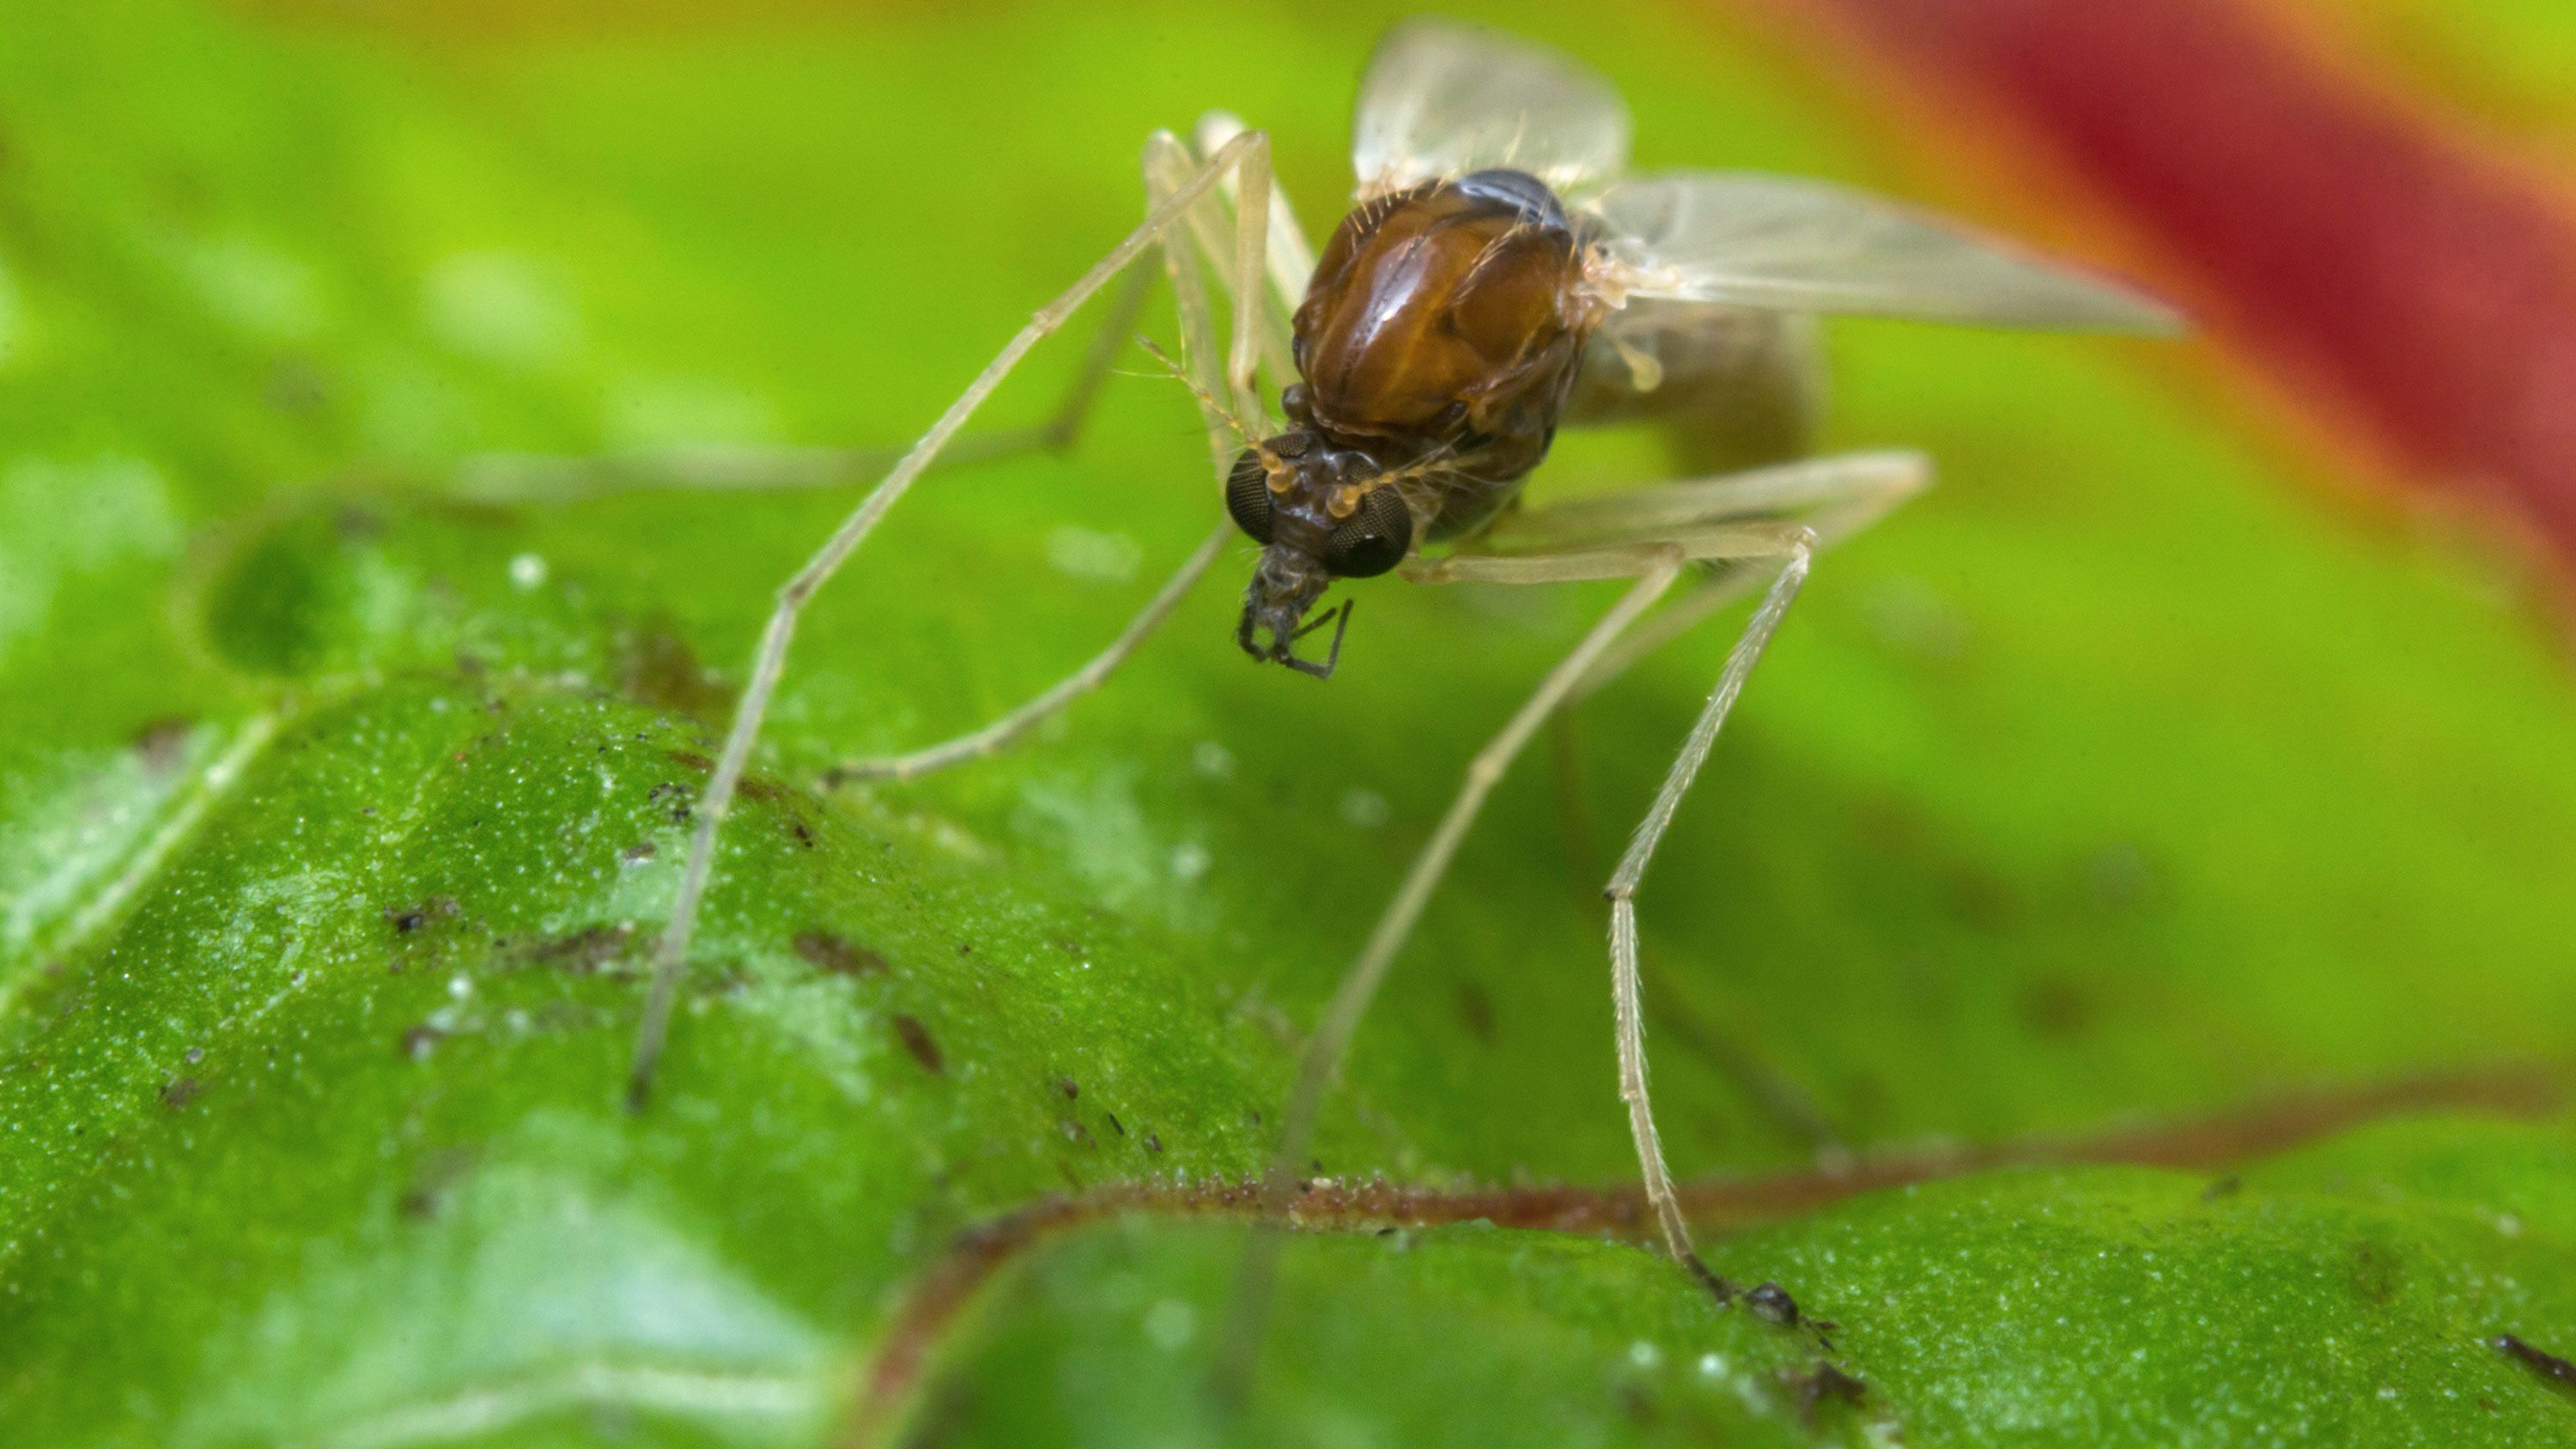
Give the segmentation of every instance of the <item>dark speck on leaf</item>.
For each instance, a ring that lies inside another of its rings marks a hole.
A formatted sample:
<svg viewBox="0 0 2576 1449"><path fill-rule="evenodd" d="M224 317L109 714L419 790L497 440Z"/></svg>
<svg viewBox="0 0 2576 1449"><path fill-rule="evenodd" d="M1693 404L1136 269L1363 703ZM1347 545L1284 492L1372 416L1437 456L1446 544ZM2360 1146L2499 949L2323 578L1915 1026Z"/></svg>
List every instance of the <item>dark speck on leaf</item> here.
<svg viewBox="0 0 2576 1449"><path fill-rule="evenodd" d="M417 931L432 920L449 918L457 914L460 906L452 897L434 897L416 905L400 907L390 906L385 908L384 915L398 933L408 934Z"/></svg>
<svg viewBox="0 0 2576 1449"><path fill-rule="evenodd" d="M1144 1136L1142 1140L1144 1146L1150 1153L1159 1154L1164 1150L1157 1134L1149 1131Z"/></svg>
<svg viewBox="0 0 2576 1449"><path fill-rule="evenodd" d="M400 1042L404 1055L415 1061L428 1057L438 1041L445 1034L439 1029L425 1023L414 1026L403 1033Z"/></svg>
<svg viewBox="0 0 2576 1449"><path fill-rule="evenodd" d="M2403 1274L2399 1261L2391 1250L2377 1242L2363 1241L2355 1244L2352 1251L2351 1281L2355 1293L2371 1307L2382 1307L2394 1301L2401 1290Z"/></svg>
<svg viewBox="0 0 2576 1449"><path fill-rule="evenodd" d="M1461 983L1457 989L1456 1001L1459 1018L1467 1033L1478 1042L1487 1045L1493 1044L1496 1034L1495 1016L1490 996L1480 982L1469 980Z"/></svg>
<svg viewBox="0 0 2576 1449"><path fill-rule="evenodd" d="M797 955L814 966L834 974L853 977L881 976L889 973L889 964L881 954L828 931L814 929L801 932L793 938L792 946Z"/></svg>
<svg viewBox="0 0 2576 1449"><path fill-rule="evenodd" d="M417 1168L410 1188L399 1201L399 1210L405 1217L420 1218L432 1216L456 1184L472 1168L474 1155L470 1149L459 1146L446 1148L428 1155Z"/></svg>
<svg viewBox="0 0 2576 1449"><path fill-rule="evenodd" d="M170 1080L160 1090L159 1095L162 1102L173 1110L182 1109L202 1091L202 1085L193 1077L181 1076Z"/></svg>
<svg viewBox="0 0 2576 1449"><path fill-rule="evenodd" d="M1617 1386L1616 1397L1620 1410L1624 1417L1639 1428L1649 1428L1657 1422L1658 1415L1655 1398L1640 1385L1630 1383Z"/></svg>
<svg viewBox="0 0 2576 1449"><path fill-rule="evenodd" d="M2242 1192L2242 1180L2233 1173L2216 1178L2206 1186L2200 1195L2203 1202L2214 1202L2236 1196Z"/></svg>
<svg viewBox="0 0 2576 1449"><path fill-rule="evenodd" d="M621 854L622 859L629 862L639 862L654 857L658 851L656 845L650 841L641 841L626 848Z"/></svg>
<svg viewBox="0 0 2576 1449"><path fill-rule="evenodd" d="M632 940L634 929L630 924L596 925L558 936L537 939L523 944L524 959L532 963L555 966L575 975L590 975L621 956Z"/></svg>
<svg viewBox="0 0 2576 1449"><path fill-rule="evenodd" d="M1867 1388L1862 1381L1830 1363L1820 1363L1808 1373L1793 1376L1802 1415L1811 1420L1821 1405L1832 1401L1857 1408L1866 1398Z"/></svg>
<svg viewBox="0 0 2576 1449"><path fill-rule="evenodd" d="M2079 985L2065 978L2051 976L2029 983L2020 995L2019 1012L2024 1022L2043 1037L2058 1038L2080 1035L2092 1024L2095 1014L2093 1003Z"/></svg>
<svg viewBox="0 0 2576 1449"><path fill-rule="evenodd" d="M1068 1100L1076 1100L1079 1096L1079 1085L1069 1077L1059 1077L1057 1084L1058 1091Z"/></svg>
<svg viewBox="0 0 2576 1449"><path fill-rule="evenodd" d="M1104 1114L1109 1125L1115 1134L1123 1138L1126 1134L1122 1124L1114 1113Z"/></svg>
<svg viewBox="0 0 2576 1449"><path fill-rule="evenodd" d="M1093 1145L1093 1139L1087 1128L1078 1121L1071 1118L1066 1118L1061 1120L1060 1127L1067 1139L1081 1146L1088 1147Z"/></svg>
<svg viewBox="0 0 2576 1449"><path fill-rule="evenodd" d="M702 717L712 717L727 706L731 696L705 670L689 646L664 620L656 619L621 640L617 665L621 688L629 696L649 706Z"/></svg>
<svg viewBox="0 0 2576 1449"><path fill-rule="evenodd" d="M927 1071L935 1075L944 1075L944 1055L924 1025L917 1019L908 1015L896 1015L892 1021L906 1051Z"/></svg>
<svg viewBox="0 0 2576 1449"><path fill-rule="evenodd" d="M758 802L773 803L791 798L791 792L776 781L745 774L737 783L738 793L743 799ZM715 767L714 760L700 752L677 748L664 751L666 757L676 764L697 773L711 773Z"/></svg>
<svg viewBox="0 0 2576 1449"><path fill-rule="evenodd" d="M2562 1391L2576 1391L2576 1363L2538 1348L2515 1335L2503 1334L2489 1341L2491 1346L2518 1361Z"/></svg>
<svg viewBox="0 0 2576 1449"><path fill-rule="evenodd" d="M668 808L668 817L672 824L688 824L692 817L692 795L687 786L667 782L654 785L647 793L647 803L660 802L667 796L672 802ZM691 759L702 759L691 755Z"/></svg>
<svg viewBox="0 0 2576 1449"><path fill-rule="evenodd" d="M183 759L190 728L189 722L179 717L162 717L149 722L138 730L132 745L145 768L158 773L165 773L177 767Z"/></svg>

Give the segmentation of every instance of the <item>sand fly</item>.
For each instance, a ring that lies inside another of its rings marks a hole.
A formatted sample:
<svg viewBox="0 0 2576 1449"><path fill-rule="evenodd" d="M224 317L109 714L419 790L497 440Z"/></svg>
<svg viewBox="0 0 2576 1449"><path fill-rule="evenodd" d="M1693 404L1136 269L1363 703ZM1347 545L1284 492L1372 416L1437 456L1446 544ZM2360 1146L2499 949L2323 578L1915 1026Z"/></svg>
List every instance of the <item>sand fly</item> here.
<svg viewBox="0 0 2576 1449"><path fill-rule="evenodd" d="M1662 1243L1723 1299L1735 1293L1698 1261L1656 1138L1640 1022L1636 894L1658 844L1819 549L1869 524L1929 483L1930 463L1916 452L1810 455L1823 395L1815 317L1860 314L1987 326L2170 332L2174 316L2128 291L1863 194L1808 179L1714 171L1627 174L1627 112L1606 81L1556 53L1461 23L1419 19L1392 30L1365 69L1356 108L1355 203L1315 253L1272 181L1268 138L1221 114L1145 144L1146 220L1019 332L781 590L699 812L640 1033L632 1088L640 1103L659 1051L719 832L758 734L802 609L1029 351L1150 250L1163 266L1132 271L1063 413L1041 438L1070 438L1158 274L1172 283L1181 330L1178 370L1200 401L1224 520L1122 634L1078 671L983 730L902 756L849 762L833 778L906 778L994 751L1108 679L1240 533L1261 546L1233 636L1254 659L1328 679L1344 645L1352 604L1326 602L1336 586L1392 573L1411 583L1633 581L1484 748L1308 1038L1269 1183L1278 1204L1344 1048L1491 787L1548 716L1644 652L1750 593L1759 599L1607 886L1619 1086ZM1524 506L1523 489L1562 426L1644 421L1669 429L1696 476L1542 506ZM1277 418L1264 409L1263 378L1277 385Z"/></svg>

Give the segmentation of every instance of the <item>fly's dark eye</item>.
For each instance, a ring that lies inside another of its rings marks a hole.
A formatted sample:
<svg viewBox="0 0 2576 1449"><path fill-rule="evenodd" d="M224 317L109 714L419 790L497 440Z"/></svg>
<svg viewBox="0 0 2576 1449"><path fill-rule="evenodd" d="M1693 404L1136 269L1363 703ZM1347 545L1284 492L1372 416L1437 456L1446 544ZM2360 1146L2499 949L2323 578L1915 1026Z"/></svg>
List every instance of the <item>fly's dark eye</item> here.
<svg viewBox="0 0 2576 1449"><path fill-rule="evenodd" d="M1255 541L1268 544L1272 535L1272 500L1265 467L1257 450L1246 448L1238 458L1229 473L1226 495L1227 510L1235 523Z"/></svg>
<svg viewBox="0 0 2576 1449"><path fill-rule="evenodd" d="M1412 533L1412 515L1394 487L1379 487L1365 495L1353 516L1335 528L1328 540L1321 560L1329 573L1341 577L1367 577L1383 574L1400 563L1409 550Z"/></svg>

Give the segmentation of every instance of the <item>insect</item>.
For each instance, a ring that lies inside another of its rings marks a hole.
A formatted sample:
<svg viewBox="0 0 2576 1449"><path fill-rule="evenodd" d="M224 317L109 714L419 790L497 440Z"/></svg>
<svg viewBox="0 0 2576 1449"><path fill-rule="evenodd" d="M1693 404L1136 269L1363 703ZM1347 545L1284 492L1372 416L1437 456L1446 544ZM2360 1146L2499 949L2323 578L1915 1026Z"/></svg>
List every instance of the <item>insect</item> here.
<svg viewBox="0 0 2576 1449"><path fill-rule="evenodd" d="M1173 285L1184 345L1179 371L1200 401L1227 518L1099 657L986 729L906 755L844 765L835 778L906 778L996 750L1111 676L1240 532L1263 546L1244 598L1235 641L1255 658L1328 679L1339 657L1352 606L1322 603L1336 585L1393 572L1415 583L1632 581L1481 752L1309 1037L1281 1132L1279 1164L1300 1161L1320 1098L1366 1009L1496 780L1548 716L1640 655L1751 592L1760 597L1608 885L1619 1087L1663 1246L1723 1298L1734 1293L1697 1258L1655 1133L1640 1021L1636 894L1659 842L1821 547L1867 525L1928 484L1929 462L1910 451L1809 457L1823 392L1813 317L1848 312L1981 325L2163 332L2173 314L2129 292L1859 194L1810 180L1701 171L1625 176L1628 117L1607 82L1554 52L1459 23L1419 19L1394 28L1367 67L1356 108L1356 204L1314 254L1271 180L1268 138L1220 115L1203 120L1191 143L1161 132L1145 147L1146 221L1017 334L780 592L697 819L639 1035L632 1095L647 1090L721 829L804 606L1028 351L1150 249ZM1563 424L1660 423L1706 476L1540 507L1521 507L1521 490ZM1154 277L1133 272L1053 435L1068 437ZM1232 303L1226 349L1215 343L1216 294ZM1262 374L1281 384L1277 424L1263 411ZM1334 632L1319 658L1298 645L1328 623Z"/></svg>

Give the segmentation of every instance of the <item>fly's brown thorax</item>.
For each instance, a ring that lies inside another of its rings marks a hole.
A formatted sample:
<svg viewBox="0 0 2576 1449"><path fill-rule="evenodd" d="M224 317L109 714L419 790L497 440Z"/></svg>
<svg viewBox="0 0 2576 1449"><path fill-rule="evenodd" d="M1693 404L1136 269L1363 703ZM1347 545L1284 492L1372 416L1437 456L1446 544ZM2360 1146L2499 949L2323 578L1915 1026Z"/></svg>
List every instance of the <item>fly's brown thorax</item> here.
<svg viewBox="0 0 2576 1449"><path fill-rule="evenodd" d="M1600 305L1583 291L1583 240L1545 184L1520 172L1490 171L1409 189L1365 203L1344 219L1325 248L1294 322L1295 357L1306 383L1298 408L1320 435L1408 474L1408 492L1426 499L1430 537L1472 526L1508 501L1518 480L1544 458Z"/></svg>

